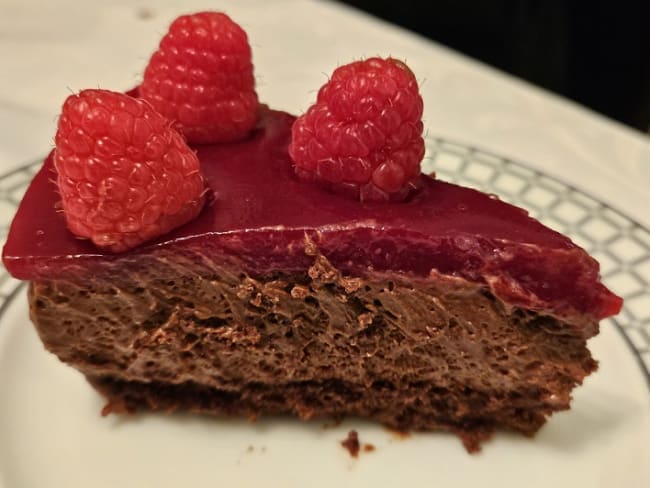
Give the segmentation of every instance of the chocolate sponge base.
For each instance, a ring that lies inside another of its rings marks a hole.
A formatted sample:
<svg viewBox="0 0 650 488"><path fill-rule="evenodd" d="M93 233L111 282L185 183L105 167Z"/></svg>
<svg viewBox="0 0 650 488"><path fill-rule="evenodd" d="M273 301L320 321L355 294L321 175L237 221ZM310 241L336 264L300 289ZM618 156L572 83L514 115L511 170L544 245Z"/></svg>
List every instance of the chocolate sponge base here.
<svg viewBox="0 0 650 488"><path fill-rule="evenodd" d="M442 430L453 432L459 436L469 452L479 451L481 442L490 437L497 426L507 427L532 436L543 424L550 409L540 409L538 401L515 395L511 398L498 399L485 392L476 392L460 386L448 389L434 386L417 385L398 391L388 385L378 384L369 389L342 381L309 382L278 385L246 385L238 391L227 391L186 382L181 384L130 382L108 377L87 377L89 381L108 401L102 413L135 413L139 411L185 411L222 416L243 417L254 420L262 413L266 416L295 415L304 420L323 418L341 419L350 416L373 420L398 431L415 430L419 431Z"/></svg>
<svg viewBox="0 0 650 488"><path fill-rule="evenodd" d="M46 347L62 360L80 370L108 400L105 412L163 411L184 410L213 414L252 417L289 414L304 418L356 416L372 419L399 430L447 430L459 434L470 452L496 428L508 428L530 436L540 428L552 412L569 408L571 390L597 367L586 347L586 336L597 332L597 323L565 323L553 317L505 306L483 285L441 275L419 279L396 276L346 277L316 252L313 265L307 272L256 278L201 253L166 253L163 249L128 263L110 262L90 274L71 274L66 280L32 282L29 293L32 319Z"/></svg>

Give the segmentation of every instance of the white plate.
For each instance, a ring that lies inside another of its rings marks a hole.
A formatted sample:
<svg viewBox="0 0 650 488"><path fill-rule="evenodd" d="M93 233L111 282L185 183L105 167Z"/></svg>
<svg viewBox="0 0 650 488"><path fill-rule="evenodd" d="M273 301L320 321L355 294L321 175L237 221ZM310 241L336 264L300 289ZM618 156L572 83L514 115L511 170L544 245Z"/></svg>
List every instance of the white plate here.
<svg viewBox="0 0 650 488"><path fill-rule="evenodd" d="M601 369L576 390L571 411L554 415L533 440L501 432L476 455L468 455L454 436L442 433L414 434L403 439L374 424L352 419L334 427L318 422L303 423L291 420L264 420L257 423L183 415L100 416L102 401L79 374L44 351L28 318L24 288L0 270L0 488L45 487L215 487L219 486L256 487L434 486L565 487L650 487L650 247L650 232L590 196L521 165L475 149L437 139L429 139L429 159L439 176L473 185L528 208L535 217L569 235L601 261L605 282L626 299L624 310L615 320L603 321L601 334L589 342ZM0 204L14 207L37 166L33 164L0 178ZM362 444L373 444L375 451L361 452L356 460L339 444L351 428L357 430Z"/></svg>

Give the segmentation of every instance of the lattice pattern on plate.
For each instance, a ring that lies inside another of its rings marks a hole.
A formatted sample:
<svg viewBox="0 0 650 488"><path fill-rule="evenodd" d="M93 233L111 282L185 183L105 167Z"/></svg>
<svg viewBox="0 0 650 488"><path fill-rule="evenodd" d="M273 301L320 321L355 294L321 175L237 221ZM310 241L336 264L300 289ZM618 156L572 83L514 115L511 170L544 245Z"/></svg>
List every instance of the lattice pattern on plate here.
<svg viewBox="0 0 650 488"><path fill-rule="evenodd" d="M24 166L7 174L0 176L0 245L3 246L15 211L22 198L27 186L35 174L41 166L41 162L39 161ZM0 315L8 304L8 300L13 296L20 285L20 282L11 277L0 264Z"/></svg>
<svg viewBox="0 0 650 488"><path fill-rule="evenodd" d="M427 172L435 171L439 178L459 183L498 195L502 199L527 209L532 216L539 219L547 225L569 236L599 261L604 282L626 300L622 313L610 321L619 330L636 357L650 386L650 231L605 204L573 187L516 162L474 148L437 138L427 138L427 155L423 169ZM0 241L4 242L13 213L25 190L41 163L36 162L0 177ZM20 284L0 267L0 314Z"/></svg>

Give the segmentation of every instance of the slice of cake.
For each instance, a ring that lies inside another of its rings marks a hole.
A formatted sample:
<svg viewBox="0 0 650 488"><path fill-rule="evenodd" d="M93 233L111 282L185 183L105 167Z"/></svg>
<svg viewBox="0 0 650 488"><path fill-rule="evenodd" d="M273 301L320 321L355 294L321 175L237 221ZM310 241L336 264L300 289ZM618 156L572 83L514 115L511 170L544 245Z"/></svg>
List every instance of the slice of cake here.
<svg viewBox="0 0 650 488"><path fill-rule="evenodd" d="M256 127L243 138L239 126L226 143L221 129L217 142L206 142L206 133L186 117L186 126L149 125L148 140L137 128L142 120L157 120L150 105L125 95L82 92L62 118L71 124L58 130L57 146L31 184L13 222L3 254L4 265L15 277L29 281L30 315L46 348L80 371L108 400L104 413L180 409L211 414L246 416L293 414L301 418L359 416L399 429L445 429L459 434L470 451L499 427L533 435L553 412L569 408L570 392L597 368L585 341L597 333L599 320L618 312L622 302L599 282L598 264L566 237L543 226L524 211L480 192L420 175L422 106L411 71L397 61L373 59L339 68L319 94L318 103L301 118L255 106ZM199 133L196 154L200 167L170 132ZM94 133L85 129L106 108L106 127L93 123ZM124 130L125 111L135 121ZM164 180L167 198L160 196L159 182ZM154 175L142 184L145 170Z"/></svg>

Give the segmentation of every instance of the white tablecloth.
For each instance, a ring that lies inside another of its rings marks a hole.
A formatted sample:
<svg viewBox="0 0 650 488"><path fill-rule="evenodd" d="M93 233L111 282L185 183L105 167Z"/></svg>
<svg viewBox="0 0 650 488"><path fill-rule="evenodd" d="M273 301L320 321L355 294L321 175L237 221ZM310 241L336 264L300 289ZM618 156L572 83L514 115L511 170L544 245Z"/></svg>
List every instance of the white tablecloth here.
<svg viewBox="0 0 650 488"><path fill-rule="evenodd" d="M0 174L43 156L51 147L60 105L69 93L90 87L124 90L138 84L146 62L173 18L181 14L213 7L227 12L247 30L253 47L258 89L261 100L276 108L300 114L309 106L321 84L336 66L363 57L377 55L404 58L421 81L422 94L425 101L425 128L431 134L474 145L528 164L588 192L650 227L650 139L642 134L465 57L428 40L339 4L306 0L244 1L161 1L155 2L59 0L2 0L0 10Z"/></svg>

